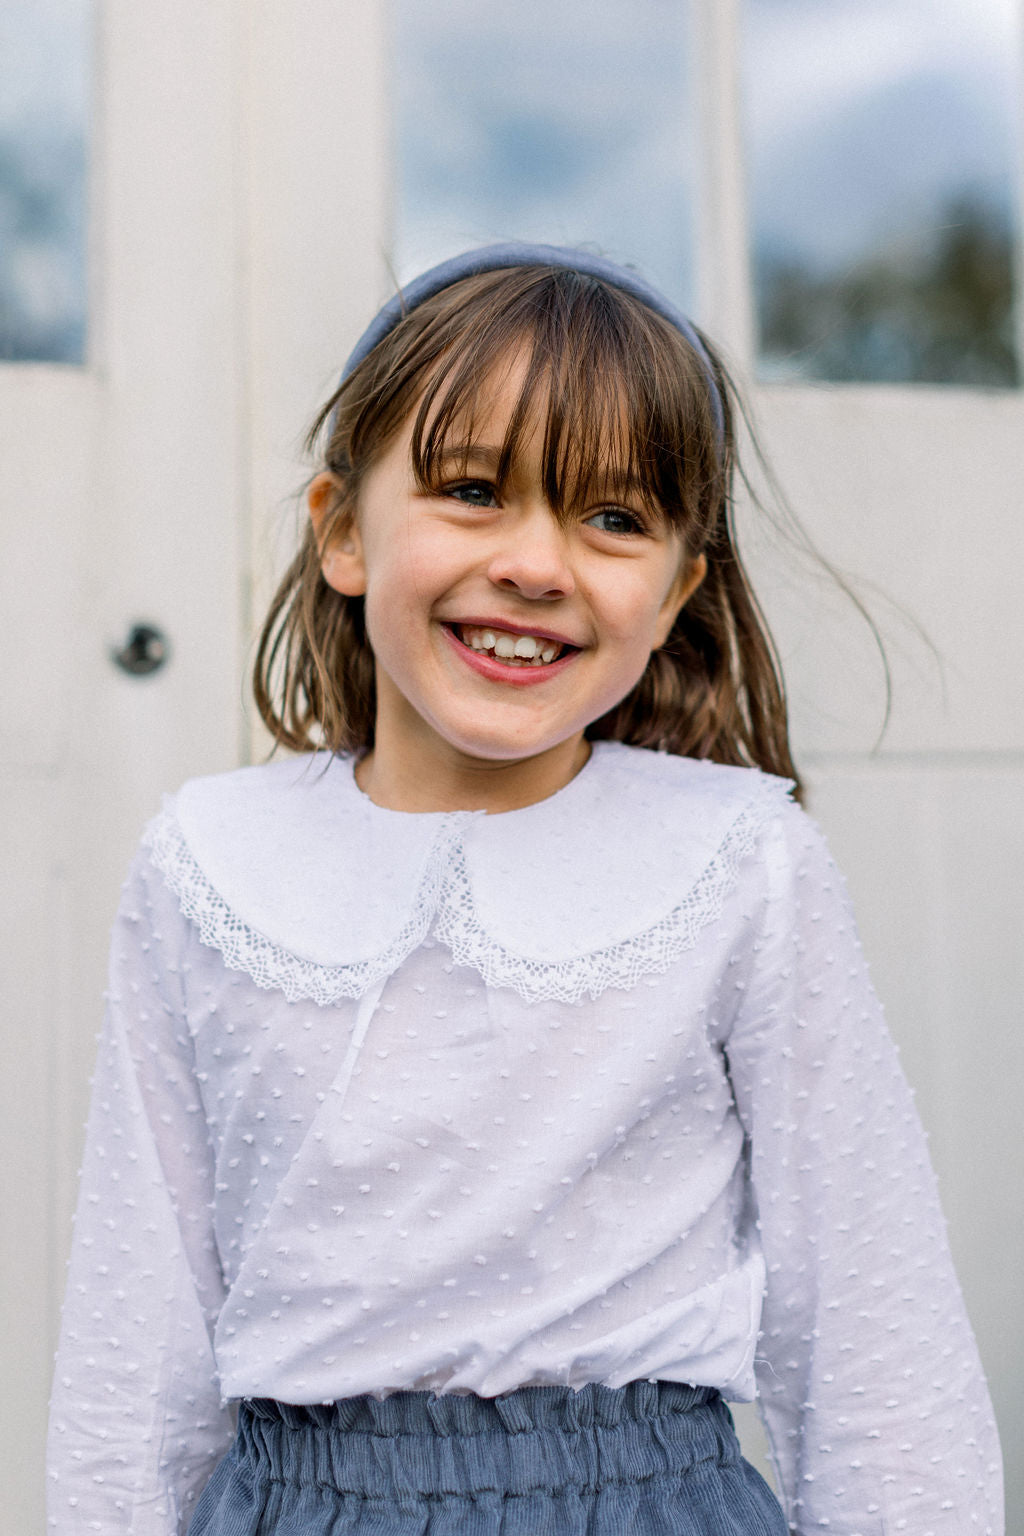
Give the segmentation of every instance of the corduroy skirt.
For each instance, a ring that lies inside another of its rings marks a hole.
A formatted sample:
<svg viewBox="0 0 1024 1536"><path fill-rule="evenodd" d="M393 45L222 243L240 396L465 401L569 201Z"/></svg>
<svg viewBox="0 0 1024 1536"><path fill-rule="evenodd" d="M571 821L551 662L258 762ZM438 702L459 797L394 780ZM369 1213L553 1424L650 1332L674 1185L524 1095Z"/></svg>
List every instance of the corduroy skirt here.
<svg viewBox="0 0 1024 1536"><path fill-rule="evenodd" d="M244 1401L240 1406L237 1437L201 1496L187 1536L786 1536L787 1520L767 1484L741 1455L728 1408L716 1390L643 1380L621 1387L525 1387L496 1398L400 1391L381 1399L363 1395L324 1406L296 1407L268 1400Z"/></svg>

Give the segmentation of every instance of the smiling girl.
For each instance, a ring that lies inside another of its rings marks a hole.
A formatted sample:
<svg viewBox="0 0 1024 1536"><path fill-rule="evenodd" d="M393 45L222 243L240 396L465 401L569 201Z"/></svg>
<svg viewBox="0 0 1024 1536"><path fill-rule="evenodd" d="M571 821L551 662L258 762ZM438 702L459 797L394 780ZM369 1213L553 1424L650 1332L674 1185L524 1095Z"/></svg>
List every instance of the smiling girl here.
<svg viewBox="0 0 1024 1536"><path fill-rule="evenodd" d="M376 316L310 435L323 454L308 491L309 530L265 624L255 673L258 707L289 759L187 784L148 828L115 927L107 1027L100 1050L51 1421L51 1528L151 1536L623 1536L1001 1532L998 1449L988 1398L953 1273L921 1129L866 974L844 890L817 830L795 803L781 682L729 528L733 408L721 365L689 321L633 274L584 252L514 245L469 253L427 273ZM726 1404L758 1394L785 1508L740 1454Z"/></svg>

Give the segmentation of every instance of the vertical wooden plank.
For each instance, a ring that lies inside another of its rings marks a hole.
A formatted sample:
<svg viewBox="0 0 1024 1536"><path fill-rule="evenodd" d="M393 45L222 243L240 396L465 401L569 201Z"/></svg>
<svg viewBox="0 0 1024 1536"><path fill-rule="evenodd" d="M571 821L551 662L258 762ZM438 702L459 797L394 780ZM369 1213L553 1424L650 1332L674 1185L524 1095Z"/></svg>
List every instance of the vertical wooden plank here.
<svg viewBox="0 0 1024 1536"><path fill-rule="evenodd" d="M727 362L744 376L751 373L755 347L754 313L750 271L743 144L740 56L741 0L690 0L694 43L693 81L699 150L696 155L697 319L725 354Z"/></svg>
<svg viewBox="0 0 1024 1536"><path fill-rule="evenodd" d="M0 1125L0 1296L0 1369L5 1380L18 1386L0 1405L0 1435L11 1469L0 1510L0 1530L6 1535L43 1529L42 1447L53 1350L54 1295L66 1245L66 1226L56 1244L56 1195L65 1129L56 1092L60 965L68 943L67 860L62 834L81 664L77 587L87 548L95 482L96 380L81 370L18 365L0 368L0 415L5 425L4 453L0 465L0 496L11 515L4 520L0 583L0 649L6 661L5 704L0 730L0 815L3 855L0 871L0 914L4 935L0 988L0 1029L5 1067Z"/></svg>
<svg viewBox="0 0 1024 1536"><path fill-rule="evenodd" d="M376 308L387 297L391 186L387 32L385 0L265 0L241 9L244 29L244 72L245 324L247 474L251 509L248 556L251 571L248 630L256 633L281 569L289 559L304 515L299 496L307 472L301 442L314 414L333 389L348 351ZM262 757L269 744L253 720L252 751Z"/></svg>
<svg viewBox="0 0 1024 1536"><path fill-rule="evenodd" d="M696 317L743 388L752 373L755 347L755 327L749 253L743 144L740 57L741 0L690 0L693 53L694 116L698 143L694 156L697 269ZM776 1486L765 1435L754 1405L734 1405L734 1415L743 1453L772 1486Z"/></svg>
<svg viewBox="0 0 1024 1536"><path fill-rule="evenodd" d="M0 864L0 909L5 915L5 952L3 986L4 1100L0 1129L3 1189L0 1199L0 1308L4 1321L1 1351L5 1379L11 1387L0 1406L0 1426L7 1468L0 1526L6 1536L43 1529L43 1490L41 1460L53 1342L52 1317L54 1258L48 1200L53 1182L52 1122L54 978L56 957L66 936L60 924L59 877L47 832L51 787L44 775L0 773L5 805L4 859Z"/></svg>

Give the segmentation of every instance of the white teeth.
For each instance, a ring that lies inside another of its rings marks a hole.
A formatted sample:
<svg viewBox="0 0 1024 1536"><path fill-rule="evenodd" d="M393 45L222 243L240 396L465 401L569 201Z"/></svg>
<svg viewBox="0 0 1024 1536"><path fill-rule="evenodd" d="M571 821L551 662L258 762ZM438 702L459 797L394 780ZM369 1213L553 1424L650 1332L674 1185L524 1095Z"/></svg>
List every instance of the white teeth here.
<svg viewBox="0 0 1024 1536"><path fill-rule="evenodd" d="M561 647L558 643L536 636L519 634L469 626L457 626L458 632L464 644L479 653L490 652L505 661L522 665L541 666L548 665L558 657Z"/></svg>

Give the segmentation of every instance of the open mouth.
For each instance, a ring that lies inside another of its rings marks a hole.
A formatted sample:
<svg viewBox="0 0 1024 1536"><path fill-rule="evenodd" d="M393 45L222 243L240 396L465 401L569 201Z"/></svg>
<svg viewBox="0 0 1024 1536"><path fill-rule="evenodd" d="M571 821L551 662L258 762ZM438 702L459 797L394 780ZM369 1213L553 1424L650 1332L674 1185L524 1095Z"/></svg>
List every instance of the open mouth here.
<svg viewBox="0 0 1024 1536"><path fill-rule="evenodd" d="M452 624L447 627L462 644L478 654L495 659L508 666L542 668L551 664L562 657L573 653L577 648L562 642L557 642L545 636L509 632L497 628L464 624Z"/></svg>

